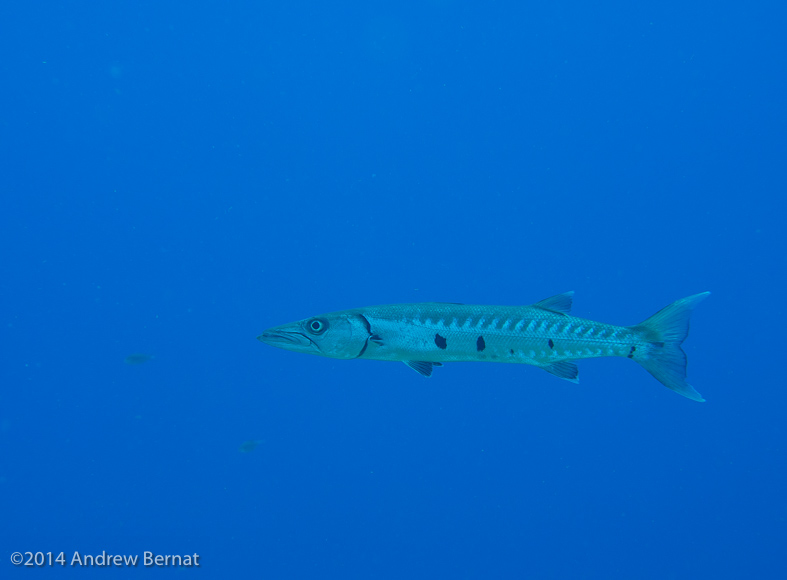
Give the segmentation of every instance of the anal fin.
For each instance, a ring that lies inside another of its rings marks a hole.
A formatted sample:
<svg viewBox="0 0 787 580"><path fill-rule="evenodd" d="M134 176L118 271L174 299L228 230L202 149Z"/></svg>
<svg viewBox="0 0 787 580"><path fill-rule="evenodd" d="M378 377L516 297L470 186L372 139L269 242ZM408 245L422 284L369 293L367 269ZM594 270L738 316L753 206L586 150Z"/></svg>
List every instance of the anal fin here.
<svg viewBox="0 0 787 580"><path fill-rule="evenodd" d="M550 373L558 377L575 383L579 383L578 374L578 368L575 363L568 361L562 361L540 367Z"/></svg>
<svg viewBox="0 0 787 580"><path fill-rule="evenodd" d="M433 367L442 366L442 363L437 362L419 361L401 361L409 367L420 374L425 377L429 377L432 375Z"/></svg>

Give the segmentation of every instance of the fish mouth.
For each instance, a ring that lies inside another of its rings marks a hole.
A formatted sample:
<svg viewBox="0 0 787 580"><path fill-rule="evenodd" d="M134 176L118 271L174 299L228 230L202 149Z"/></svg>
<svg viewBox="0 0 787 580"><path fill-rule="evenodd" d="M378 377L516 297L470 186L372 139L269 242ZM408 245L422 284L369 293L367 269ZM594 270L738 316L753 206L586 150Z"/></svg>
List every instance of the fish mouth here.
<svg viewBox="0 0 787 580"><path fill-rule="evenodd" d="M294 350L311 349L313 343L309 338L298 332L286 331L274 329L270 329L265 331L257 337L259 341L275 347Z"/></svg>

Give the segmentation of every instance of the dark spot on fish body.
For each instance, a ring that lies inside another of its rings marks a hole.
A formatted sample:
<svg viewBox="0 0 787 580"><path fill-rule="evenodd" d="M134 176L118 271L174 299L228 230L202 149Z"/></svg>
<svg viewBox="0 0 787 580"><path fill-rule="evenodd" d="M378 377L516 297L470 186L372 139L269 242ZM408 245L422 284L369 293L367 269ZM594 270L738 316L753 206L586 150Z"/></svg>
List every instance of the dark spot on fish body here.
<svg viewBox="0 0 787 580"><path fill-rule="evenodd" d="M510 354L513 355L514 355L514 349L510 349Z"/></svg>
<svg viewBox="0 0 787 580"><path fill-rule="evenodd" d="M442 337L439 333L435 335L435 339L434 340L437 347L443 350L447 348L447 342L445 337Z"/></svg>
<svg viewBox="0 0 787 580"><path fill-rule="evenodd" d="M550 348L550 349L554 349L554 343L552 339L549 339L548 344Z"/></svg>
<svg viewBox="0 0 787 580"><path fill-rule="evenodd" d="M636 348L635 346L632 346L628 355L627 354L627 358L633 359Z"/></svg>
<svg viewBox="0 0 787 580"><path fill-rule="evenodd" d="M479 336L477 340L477 351L480 352L484 350L485 348L485 342L483 336Z"/></svg>

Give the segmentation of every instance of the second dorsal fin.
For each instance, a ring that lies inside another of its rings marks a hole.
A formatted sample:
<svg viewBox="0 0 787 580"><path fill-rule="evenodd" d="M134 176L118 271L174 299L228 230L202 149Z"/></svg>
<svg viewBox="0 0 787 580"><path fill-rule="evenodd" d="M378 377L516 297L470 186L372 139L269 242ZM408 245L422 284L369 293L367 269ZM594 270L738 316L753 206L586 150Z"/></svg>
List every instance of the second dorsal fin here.
<svg viewBox="0 0 787 580"><path fill-rule="evenodd" d="M533 306L556 313L565 314L570 314L573 300L573 290L565 293L559 294L545 299L533 304Z"/></svg>

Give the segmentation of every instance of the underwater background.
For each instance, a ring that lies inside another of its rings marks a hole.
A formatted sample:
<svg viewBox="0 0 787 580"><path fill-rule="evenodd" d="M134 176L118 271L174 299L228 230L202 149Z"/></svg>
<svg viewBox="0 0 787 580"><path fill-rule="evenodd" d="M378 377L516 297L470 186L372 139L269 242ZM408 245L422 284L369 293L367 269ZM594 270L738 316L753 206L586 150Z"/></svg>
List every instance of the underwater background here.
<svg viewBox="0 0 787 580"><path fill-rule="evenodd" d="M2 363L0 382L0 578L105 576L104 567L71 565L72 554L200 554L199 566L178 568L179 577L230 578L784 578L787 509L785 338L785 231L787 148L785 4L780 2L547 2L433 0L386 2L82 2L5 3L0 10L0 132ZM635 325L677 298L712 291L694 313L688 341L689 380L708 402L693 402L666 389L636 364L620 359L581 360L578 386L526 365L448 364L427 381L401 364L313 357L271 348L254 339L263 329L321 313L376 304L429 301L522 305L574 289L574 315L610 323ZM45 565L31 573L9 561L14 552L66 553L67 565ZM145 578L153 572L141 564L114 574Z"/></svg>

